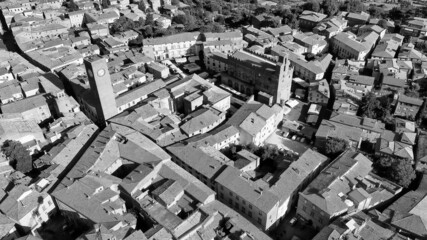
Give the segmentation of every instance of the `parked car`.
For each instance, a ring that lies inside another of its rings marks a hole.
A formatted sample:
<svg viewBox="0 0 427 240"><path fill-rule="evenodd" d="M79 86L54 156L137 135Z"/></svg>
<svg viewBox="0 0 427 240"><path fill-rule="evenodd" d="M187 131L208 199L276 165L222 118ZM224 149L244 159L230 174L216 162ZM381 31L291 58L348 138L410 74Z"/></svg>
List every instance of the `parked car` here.
<svg viewBox="0 0 427 240"><path fill-rule="evenodd" d="M298 137L295 135L294 136L293 135L291 139L294 140Z"/></svg>
<svg viewBox="0 0 427 240"><path fill-rule="evenodd" d="M306 140L303 136L300 141L301 143L305 143Z"/></svg>
<svg viewBox="0 0 427 240"><path fill-rule="evenodd" d="M289 224L290 222L291 226L293 226L297 223L297 219L298 218L294 217L290 220Z"/></svg>
<svg viewBox="0 0 427 240"><path fill-rule="evenodd" d="M282 136L285 137L287 137L289 134L289 132L283 132Z"/></svg>

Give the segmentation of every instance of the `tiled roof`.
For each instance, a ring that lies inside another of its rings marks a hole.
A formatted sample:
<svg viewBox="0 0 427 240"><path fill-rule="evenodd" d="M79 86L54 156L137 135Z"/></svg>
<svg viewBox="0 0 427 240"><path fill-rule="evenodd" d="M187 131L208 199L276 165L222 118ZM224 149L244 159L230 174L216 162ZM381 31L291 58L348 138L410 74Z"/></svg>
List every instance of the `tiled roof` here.
<svg viewBox="0 0 427 240"><path fill-rule="evenodd" d="M424 192L414 191L410 191L401 197L385 210L383 213L387 215L391 218L390 221L393 226L420 237L423 237L427 235L427 197Z"/></svg>
<svg viewBox="0 0 427 240"><path fill-rule="evenodd" d="M373 77L361 75L352 75L351 77L350 75L349 82L350 82L358 84L361 84L369 86L373 86L375 78Z"/></svg>
<svg viewBox="0 0 427 240"><path fill-rule="evenodd" d="M21 113L38 108L44 106L48 106L49 96L45 94L40 94L35 96L34 96L10 103L1 106L1 109L2 113Z"/></svg>
<svg viewBox="0 0 427 240"><path fill-rule="evenodd" d="M224 156L222 162L218 160L214 157L209 155L198 146L194 144L190 144L186 146L178 144L167 148L171 153L189 166L190 166L208 179L211 179L224 169L227 163L231 161L231 160Z"/></svg>
<svg viewBox="0 0 427 240"><path fill-rule="evenodd" d="M303 11L299 17L301 19L302 19L314 22L320 22L322 20L327 17L327 15L311 11L306 10L304 11Z"/></svg>
<svg viewBox="0 0 427 240"><path fill-rule="evenodd" d="M405 85L405 81L401 79L396 78L389 76L384 76L383 79L383 85L387 85L403 88Z"/></svg>
<svg viewBox="0 0 427 240"><path fill-rule="evenodd" d="M198 38L200 34L199 32L188 32L184 33L176 34L164 37L154 38L147 38L143 40L143 45L146 46L153 45L157 45L173 43L186 42L197 41Z"/></svg>
<svg viewBox="0 0 427 240"><path fill-rule="evenodd" d="M218 122L221 118L221 114L219 115L214 111L210 109L201 109L191 114L194 115L194 116L182 125L180 127L186 134L191 135L198 131L200 131L203 129L211 126Z"/></svg>
<svg viewBox="0 0 427 240"><path fill-rule="evenodd" d="M121 95L120 95L116 98L116 102L117 106L122 106L135 100L152 93L162 88L166 85L161 79L159 79L154 81L138 87Z"/></svg>
<svg viewBox="0 0 427 240"><path fill-rule="evenodd" d="M423 102L423 100L418 98L409 97L405 95L401 94L400 93L398 100L398 102L402 102L403 103L417 106L421 106Z"/></svg>
<svg viewBox="0 0 427 240"><path fill-rule="evenodd" d="M105 182L97 175L93 175L87 175L75 182L67 188L63 188L52 193L56 200L64 204L90 220L95 223L109 223L120 222L124 216L119 214L114 213L114 210L123 208L125 202L118 197L119 193L109 188L113 185Z"/></svg>

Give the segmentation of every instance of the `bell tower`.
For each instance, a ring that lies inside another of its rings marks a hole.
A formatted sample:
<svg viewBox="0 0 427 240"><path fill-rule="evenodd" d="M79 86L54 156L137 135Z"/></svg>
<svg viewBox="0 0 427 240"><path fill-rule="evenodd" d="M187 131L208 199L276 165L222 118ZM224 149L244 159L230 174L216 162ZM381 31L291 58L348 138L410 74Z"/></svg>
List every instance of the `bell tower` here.
<svg viewBox="0 0 427 240"><path fill-rule="evenodd" d="M97 123L102 126L106 125L105 121L114 116L118 113L116 103L115 97L107 64L106 59L98 55L85 58L84 62L86 69L91 91L94 101L94 106L96 110L97 119Z"/></svg>

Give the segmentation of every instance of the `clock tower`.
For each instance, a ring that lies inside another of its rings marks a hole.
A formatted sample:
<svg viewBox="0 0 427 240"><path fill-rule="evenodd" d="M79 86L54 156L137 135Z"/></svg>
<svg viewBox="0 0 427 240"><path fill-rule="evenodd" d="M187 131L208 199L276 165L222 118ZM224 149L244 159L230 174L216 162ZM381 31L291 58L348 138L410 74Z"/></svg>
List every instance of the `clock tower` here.
<svg viewBox="0 0 427 240"><path fill-rule="evenodd" d="M116 103L115 97L107 64L106 59L98 55L85 58L84 62L86 69L92 95L94 107L96 111L96 122L102 126L106 125L105 121L114 116L118 113Z"/></svg>

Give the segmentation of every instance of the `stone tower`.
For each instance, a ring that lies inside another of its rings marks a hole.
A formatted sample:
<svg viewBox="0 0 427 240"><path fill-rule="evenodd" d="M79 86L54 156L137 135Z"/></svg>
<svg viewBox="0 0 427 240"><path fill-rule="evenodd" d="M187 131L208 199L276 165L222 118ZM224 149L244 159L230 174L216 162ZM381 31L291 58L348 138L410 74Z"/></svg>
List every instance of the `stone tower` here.
<svg viewBox="0 0 427 240"><path fill-rule="evenodd" d="M84 61L91 90L94 101L93 102L96 111L97 119L97 123L102 126L105 126L105 121L114 116L118 113L116 103L115 96L111 82L111 80L106 60L100 56L93 56L88 58Z"/></svg>

